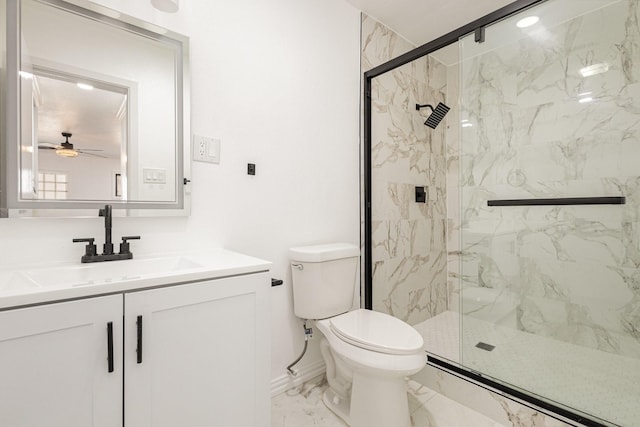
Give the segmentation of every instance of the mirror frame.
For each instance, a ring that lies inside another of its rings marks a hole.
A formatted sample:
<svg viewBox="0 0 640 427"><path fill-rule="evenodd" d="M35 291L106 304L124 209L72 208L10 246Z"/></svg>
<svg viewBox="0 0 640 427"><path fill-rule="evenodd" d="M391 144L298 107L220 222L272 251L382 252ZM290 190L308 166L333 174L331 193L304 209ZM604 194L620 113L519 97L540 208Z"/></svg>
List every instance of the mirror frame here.
<svg viewBox="0 0 640 427"><path fill-rule="evenodd" d="M20 12L22 0L6 0L6 35L5 112L0 119L0 125L4 120L5 130L0 152L3 169L0 191L0 217L95 217L97 209L107 204L113 205L114 216L150 217L161 216L188 216L190 212L190 168L191 141L190 129L189 39L185 36L85 0L33 0L40 3L91 19L131 33L167 44L173 45L176 49L176 110L175 159L175 200L170 202L105 200L83 201L21 200L19 192L19 173L20 169L19 148L21 110L19 69L21 60L21 44Z"/></svg>

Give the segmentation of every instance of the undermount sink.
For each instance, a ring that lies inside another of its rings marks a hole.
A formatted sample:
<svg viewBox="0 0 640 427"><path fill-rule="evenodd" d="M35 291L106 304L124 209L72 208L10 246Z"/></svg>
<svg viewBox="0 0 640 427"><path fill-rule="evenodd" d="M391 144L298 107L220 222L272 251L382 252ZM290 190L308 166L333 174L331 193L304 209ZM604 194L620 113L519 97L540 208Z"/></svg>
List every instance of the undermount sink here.
<svg viewBox="0 0 640 427"><path fill-rule="evenodd" d="M51 287L57 287L62 286L73 287L133 280L148 277L173 276L191 270L201 268L201 264L187 257L180 256L164 257L105 262L28 270L22 272L26 279L34 282L34 286Z"/></svg>

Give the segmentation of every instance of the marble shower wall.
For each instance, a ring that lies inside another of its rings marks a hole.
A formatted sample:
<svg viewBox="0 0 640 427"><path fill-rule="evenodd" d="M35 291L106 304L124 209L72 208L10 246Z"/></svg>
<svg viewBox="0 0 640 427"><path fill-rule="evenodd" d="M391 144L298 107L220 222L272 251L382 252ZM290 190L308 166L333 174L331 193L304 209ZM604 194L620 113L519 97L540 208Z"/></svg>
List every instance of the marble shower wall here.
<svg viewBox="0 0 640 427"><path fill-rule="evenodd" d="M446 260L446 179L445 140L446 118L434 131L423 124L428 110L415 111L415 104L434 104L446 102L447 68L432 57L424 57L373 79L372 96L372 219L373 309L388 313L411 324L418 323L447 310ZM381 24L363 14L362 30L363 48L362 58L363 72L415 47ZM415 186L424 186L427 190L427 203L415 203Z"/></svg>
<svg viewBox="0 0 640 427"><path fill-rule="evenodd" d="M478 45L471 39L462 41L467 60L462 63L462 118L468 118L474 126L461 129L462 231L462 290L472 287L493 288L501 298L515 299L516 327L527 332L630 357L640 358L640 155L640 33L638 0L621 0L584 14L570 20L536 29L506 37L500 35L507 25L518 31L510 20L487 28L486 39L489 46ZM626 196L626 205L584 206L487 207L488 199L587 197L597 196ZM597 64L608 71L583 78L579 69ZM544 7L558 7L560 0L546 2Z"/></svg>
<svg viewBox="0 0 640 427"><path fill-rule="evenodd" d="M433 59L424 58L375 80L372 105L373 215L374 309L392 314L414 325L446 310L458 310L460 284L476 286L479 281L464 276L470 269L460 270L460 170L459 125L460 115L458 105L460 66L456 64L445 67ZM507 398L465 381L443 371L427 366L415 379L448 397L491 418L505 426L568 427L569 425ZM415 48L383 25L363 14L362 27L362 72L370 69ZM417 101L421 103L442 101L453 108L434 132L424 126L423 121L417 117L414 106ZM429 204L419 204L412 202L415 184L429 187ZM444 424L450 423L451 419L447 418Z"/></svg>

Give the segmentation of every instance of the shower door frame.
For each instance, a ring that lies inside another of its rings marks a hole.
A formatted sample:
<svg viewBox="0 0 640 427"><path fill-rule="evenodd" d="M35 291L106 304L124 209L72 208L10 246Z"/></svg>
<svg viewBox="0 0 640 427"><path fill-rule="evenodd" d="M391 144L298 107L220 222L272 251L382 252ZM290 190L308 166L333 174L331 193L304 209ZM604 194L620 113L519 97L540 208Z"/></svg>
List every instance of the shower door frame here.
<svg viewBox="0 0 640 427"><path fill-rule="evenodd" d="M475 33L476 41L484 41L484 28L512 15L516 14L530 7L543 3L548 0L518 0L510 4L459 28L369 70L363 73L363 131L364 207L364 300L365 308L371 310L373 306L373 297L372 278L373 273L372 250L372 168L371 149L372 101L371 97L372 85L372 79L436 51L458 41L465 36ZM607 427L607 426L562 407L537 398L530 394L487 378L460 365L453 365L428 354L428 364L448 372L462 379L493 391L502 392L525 405L544 410L588 427Z"/></svg>

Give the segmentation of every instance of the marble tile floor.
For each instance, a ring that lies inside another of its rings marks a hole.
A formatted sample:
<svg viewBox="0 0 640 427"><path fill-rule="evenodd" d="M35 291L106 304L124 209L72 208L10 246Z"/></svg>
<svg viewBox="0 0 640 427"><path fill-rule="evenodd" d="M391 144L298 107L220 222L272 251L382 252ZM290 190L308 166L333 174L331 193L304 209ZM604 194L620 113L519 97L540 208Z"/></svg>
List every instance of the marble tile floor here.
<svg viewBox="0 0 640 427"><path fill-rule="evenodd" d="M322 402L322 394L327 387L325 378L320 376L286 392L272 398L271 427L304 427L313 426L336 427L347 427L345 423L330 411ZM408 381L408 394L412 423L412 427L504 427L504 426L414 381Z"/></svg>

